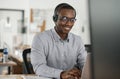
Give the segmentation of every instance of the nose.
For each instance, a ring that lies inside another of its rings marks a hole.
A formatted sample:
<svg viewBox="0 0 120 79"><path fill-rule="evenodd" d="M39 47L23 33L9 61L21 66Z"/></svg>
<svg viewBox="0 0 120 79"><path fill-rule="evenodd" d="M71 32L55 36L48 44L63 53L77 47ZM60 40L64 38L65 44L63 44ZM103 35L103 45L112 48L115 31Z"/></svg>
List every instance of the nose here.
<svg viewBox="0 0 120 79"><path fill-rule="evenodd" d="M70 26L74 24L75 23L73 23L69 20L66 22L67 23L65 24Z"/></svg>

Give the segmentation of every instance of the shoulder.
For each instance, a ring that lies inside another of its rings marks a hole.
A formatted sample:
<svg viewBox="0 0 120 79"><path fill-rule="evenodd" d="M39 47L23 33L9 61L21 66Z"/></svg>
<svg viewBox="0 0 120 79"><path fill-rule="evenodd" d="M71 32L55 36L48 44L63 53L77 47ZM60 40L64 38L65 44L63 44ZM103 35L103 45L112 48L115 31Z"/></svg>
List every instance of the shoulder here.
<svg viewBox="0 0 120 79"><path fill-rule="evenodd" d="M76 41L82 41L81 37L73 33L70 33L69 37L70 35L70 39L72 39Z"/></svg>
<svg viewBox="0 0 120 79"><path fill-rule="evenodd" d="M73 46L74 44L77 49L78 47L78 51L80 49L85 50L84 43L81 37L72 33L71 32L71 36L70 41L72 39Z"/></svg>
<svg viewBox="0 0 120 79"><path fill-rule="evenodd" d="M76 45L82 47L80 46L84 45L83 41L81 37L75 34L71 33L70 32L70 37L69 38L70 42Z"/></svg>
<svg viewBox="0 0 120 79"><path fill-rule="evenodd" d="M34 39L38 39L39 40L44 41L48 39L50 39L51 35L51 31L50 30L46 30L46 31L38 33L34 36Z"/></svg>

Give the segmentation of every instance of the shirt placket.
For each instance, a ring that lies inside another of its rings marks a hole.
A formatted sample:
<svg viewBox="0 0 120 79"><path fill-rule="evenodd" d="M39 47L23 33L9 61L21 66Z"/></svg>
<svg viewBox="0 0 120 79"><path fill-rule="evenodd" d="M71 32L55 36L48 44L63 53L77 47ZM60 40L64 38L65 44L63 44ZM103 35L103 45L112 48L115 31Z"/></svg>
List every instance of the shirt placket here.
<svg viewBox="0 0 120 79"><path fill-rule="evenodd" d="M66 45L65 41L61 41L62 49L63 49L62 56L62 61L63 61L62 65L62 69L65 70L65 58L66 60L65 56L66 50L65 43Z"/></svg>

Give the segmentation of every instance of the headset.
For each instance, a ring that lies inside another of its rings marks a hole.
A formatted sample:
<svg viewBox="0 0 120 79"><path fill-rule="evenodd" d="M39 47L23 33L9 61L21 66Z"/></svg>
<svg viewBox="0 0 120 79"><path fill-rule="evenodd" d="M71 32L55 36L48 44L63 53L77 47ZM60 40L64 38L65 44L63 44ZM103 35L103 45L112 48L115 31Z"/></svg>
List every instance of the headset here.
<svg viewBox="0 0 120 79"><path fill-rule="evenodd" d="M75 11L75 15L76 17L76 12L74 8L70 5L66 3L62 3L58 5L57 5L54 11L53 20L55 23L58 19L58 12L62 9L64 8L69 9L73 9Z"/></svg>

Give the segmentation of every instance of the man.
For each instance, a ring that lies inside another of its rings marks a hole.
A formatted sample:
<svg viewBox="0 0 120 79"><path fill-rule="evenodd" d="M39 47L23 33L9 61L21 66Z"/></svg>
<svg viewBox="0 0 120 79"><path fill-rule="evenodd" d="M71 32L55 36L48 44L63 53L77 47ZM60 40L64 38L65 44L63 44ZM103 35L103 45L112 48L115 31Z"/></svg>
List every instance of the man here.
<svg viewBox="0 0 120 79"><path fill-rule="evenodd" d="M81 76L82 69L86 59L87 54L86 52L83 44L80 37L75 35L71 33L69 33L73 26L76 20L75 18L76 16L76 12L74 8L70 5L66 3L60 3L55 9L53 17L53 20L55 24L55 26L54 28L43 32L36 35L34 38L32 45L31 56L31 60L33 67L34 70L37 75L46 77L55 78L60 79L58 78L65 79L79 79Z"/></svg>

